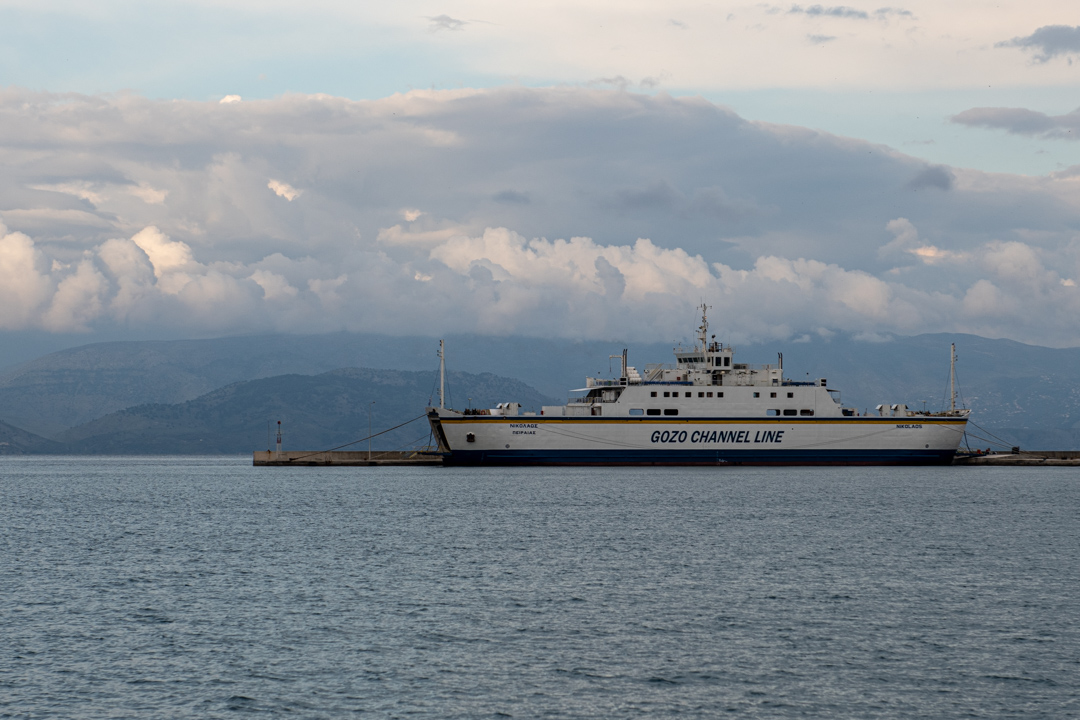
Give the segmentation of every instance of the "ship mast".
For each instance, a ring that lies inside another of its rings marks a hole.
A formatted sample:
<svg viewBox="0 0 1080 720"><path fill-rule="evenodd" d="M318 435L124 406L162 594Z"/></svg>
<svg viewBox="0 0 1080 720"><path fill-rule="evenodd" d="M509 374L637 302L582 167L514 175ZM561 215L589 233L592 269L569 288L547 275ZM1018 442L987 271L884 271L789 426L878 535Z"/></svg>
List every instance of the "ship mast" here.
<svg viewBox="0 0 1080 720"><path fill-rule="evenodd" d="M956 359L955 343L951 343L950 360L950 413L955 413L956 409L956 398L957 396L955 387L956 383L955 369Z"/></svg>
<svg viewBox="0 0 1080 720"><path fill-rule="evenodd" d="M445 409L445 361L444 340L440 340L439 352L438 353L440 360L440 370L439 409Z"/></svg>
<svg viewBox="0 0 1080 720"><path fill-rule="evenodd" d="M700 340L700 346L703 353L707 351L708 326L707 317L707 309L710 307L703 303L701 306L702 314L702 323L699 329L698 339Z"/></svg>

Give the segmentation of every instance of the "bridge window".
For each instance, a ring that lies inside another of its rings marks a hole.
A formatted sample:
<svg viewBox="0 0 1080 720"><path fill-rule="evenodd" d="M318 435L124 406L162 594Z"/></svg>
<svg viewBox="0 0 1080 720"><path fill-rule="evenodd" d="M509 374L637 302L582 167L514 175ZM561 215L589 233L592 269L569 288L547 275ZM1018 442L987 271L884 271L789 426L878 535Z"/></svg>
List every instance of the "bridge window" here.
<svg viewBox="0 0 1080 720"><path fill-rule="evenodd" d="M724 365L725 367L730 366L730 357L725 357L724 360Z"/></svg>
<svg viewBox="0 0 1080 720"><path fill-rule="evenodd" d="M640 408L630 408L629 411L629 415L634 416L639 416L644 414L644 410Z"/></svg>
<svg viewBox="0 0 1080 720"><path fill-rule="evenodd" d="M783 415L786 416L793 416L797 415L797 410L795 409L784 409L783 411Z"/></svg>
<svg viewBox="0 0 1080 720"><path fill-rule="evenodd" d="M814 410L812 409L803 409L798 413L802 416L813 416L814 414Z"/></svg>
<svg viewBox="0 0 1080 720"><path fill-rule="evenodd" d="M760 392L753 392L753 398L759 398L760 396Z"/></svg>
<svg viewBox="0 0 1080 720"><path fill-rule="evenodd" d="M651 416L656 415L660 415L662 411L658 408L650 408L646 410L646 414Z"/></svg>
<svg viewBox="0 0 1080 720"><path fill-rule="evenodd" d="M775 398L777 397L777 393L775 392L771 392L770 394L770 398Z"/></svg>
<svg viewBox="0 0 1080 720"><path fill-rule="evenodd" d="M724 393L722 392L717 392L717 398L722 398L724 397Z"/></svg>
<svg viewBox="0 0 1080 720"><path fill-rule="evenodd" d="M685 397L689 398L690 397L692 396L692 393L690 392L685 392Z"/></svg>
<svg viewBox="0 0 1080 720"><path fill-rule="evenodd" d="M657 397L657 393L656 391L652 391L650 394L651 397Z"/></svg>
<svg viewBox="0 0 1080 720"><path fill-rule="evenodd" d="M708 392L707 395L708 398L712 398L713 397L713 393L712 392Z"/></svg>
<svg viewBox="0 0 1080 720"><path fill-rule="evenodd" d="M679 414L679 410L672 408L665 408L662 413L667 416L673 416Z"/></svg>
<svg viewBox="0 0 1080 720"><path fill-rule="evenodd" d="M792 392L788 392L787 395L788 398L792 398L794 397L794 393Z"/></svg>

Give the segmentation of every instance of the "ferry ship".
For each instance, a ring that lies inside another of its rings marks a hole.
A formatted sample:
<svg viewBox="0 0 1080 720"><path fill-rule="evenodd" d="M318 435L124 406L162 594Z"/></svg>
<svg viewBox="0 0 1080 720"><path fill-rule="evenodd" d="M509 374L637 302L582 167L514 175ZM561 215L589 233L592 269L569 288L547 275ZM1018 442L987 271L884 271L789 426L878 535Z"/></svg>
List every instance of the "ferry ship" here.
<svg viewBox="0 0 1080 720"><path fill-rule="evenodd" d="M426 408L431 428L447 465L906 465L951 463L965 431L970 410L956 408L954 344L951 357L951 399L949 409L937 413L910 409L904 404L877 405L873 414L842 405L840 395L825 380L797 381L784 377L782 354L777 365L752 366L734 362L735 349L708 336L707 307L702 306L702 321L692 347L675 346L675 364L649 364L641 371L627 364L627 350L622 351L620 377L615 379L589 378L566 405L543 406L540 413L522 412L520 403L509 401L487 409L454 410L444 407L445 357L441 342L440 406Z"/></svg>

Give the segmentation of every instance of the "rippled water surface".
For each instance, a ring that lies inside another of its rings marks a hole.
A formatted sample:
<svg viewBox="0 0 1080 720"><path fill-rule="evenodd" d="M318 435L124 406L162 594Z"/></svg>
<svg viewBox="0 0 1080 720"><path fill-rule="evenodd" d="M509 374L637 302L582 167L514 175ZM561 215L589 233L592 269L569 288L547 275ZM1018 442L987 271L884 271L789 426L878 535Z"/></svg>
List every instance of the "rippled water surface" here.
<svg viewBox="0 0 1080 720"><path fill-rule="evenodd" d="M1080 715L1080 468L591 469L253 468L247 458L38 458L0 458L0 717L39 718L298 716L302 717L596 717L749 715L763 717L1063 717Z"/></svg>

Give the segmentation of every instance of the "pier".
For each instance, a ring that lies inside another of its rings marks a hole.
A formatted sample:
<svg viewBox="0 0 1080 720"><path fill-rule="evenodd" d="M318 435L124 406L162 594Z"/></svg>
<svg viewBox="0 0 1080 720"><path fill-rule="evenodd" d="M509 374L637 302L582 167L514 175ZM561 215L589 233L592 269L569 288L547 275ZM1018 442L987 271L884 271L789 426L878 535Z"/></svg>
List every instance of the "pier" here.
<svg viewBox="0 0 1080 720"><path fill-rule="evenodd" d="M335 466L350 467L373 466L418 466L439 467L443 466L443 455L437 452L423 451L386 451L369 453L365 451L254 451L253 456L253 466L288 467L318 467ZM953 466L1038 466L1043 467L1080 466L1080 451L1025 451L1018 453L994 453L978 455L958 454L953 461Z"/></svg>
<svg viewBox="0 0 1080 720"><path fill-rule="evenodd" d="M1020 451L1022 452L995 453L976 455L959 454L954 458L953 465L1006 466L1040 466L1044 467L1063 466L1080 466L1080 451Z"/></svg>
<svg viewBox="0 0 1080 720"><path fill-rule="evenodd" d="M253 456L253 466L298 467L315 466L442 466L444 457L439 452L412 451L386 451L378 452L356 451L254 451Z"/></svg>

